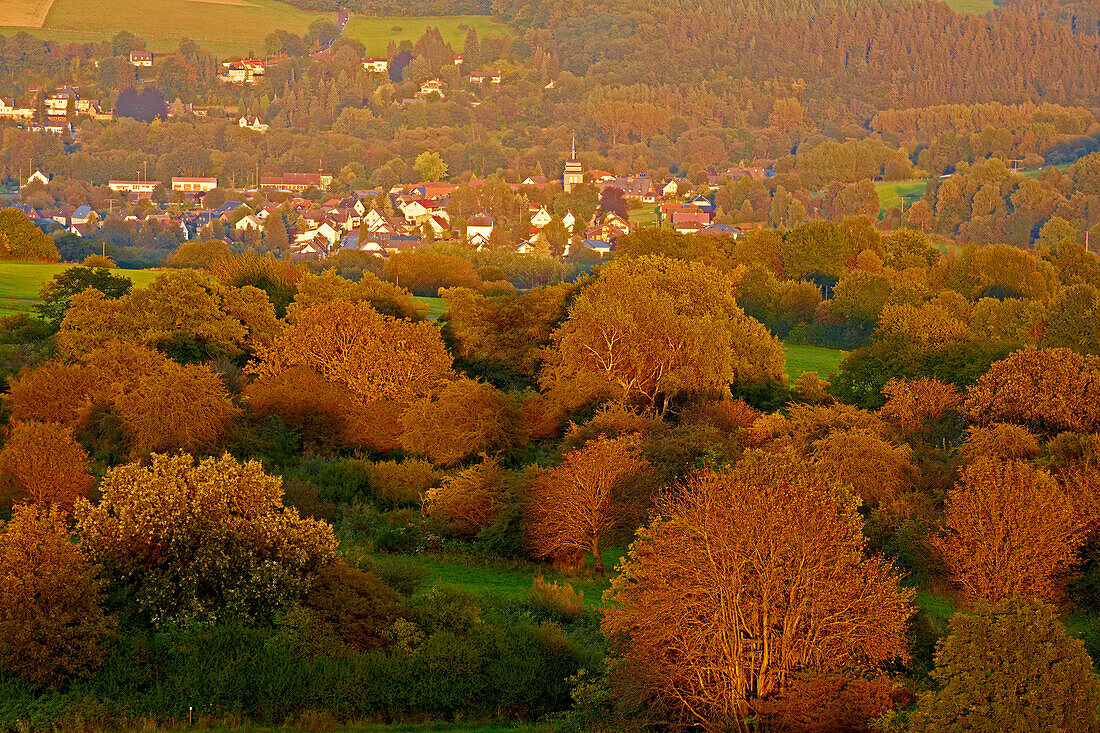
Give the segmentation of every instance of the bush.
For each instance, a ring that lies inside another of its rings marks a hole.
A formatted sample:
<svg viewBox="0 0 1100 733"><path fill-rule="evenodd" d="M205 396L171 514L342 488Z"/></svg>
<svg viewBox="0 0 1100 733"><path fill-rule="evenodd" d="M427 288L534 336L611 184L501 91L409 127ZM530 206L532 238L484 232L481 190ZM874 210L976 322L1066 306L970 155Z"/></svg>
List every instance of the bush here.
<svg viewBox="0 0 1100 733"><path fill-rule="evenodd" d="M349 566L341 559L321 569L303 600L303 605L314 612L319 620L334 629L345 642L356 650L383 649L387 631L396 619L411 616L410 612L403 607L396 592L373 573Z"/></svg>
<svg viewBox="0 0 1100 733"><path fill-rule="evenodd" d="M403 444L408 451L428 457L439 466L453 466L479 453L511 450L521 442L520 419L515 406L509 397L490 385L468 379L461 379L448 383L435 397L425 397L413 403L401 418Z"/></svg>
<svg viewBox="0 0 1100 733"><path fill-rule="evenodd" d="M760 712L779 731L786 733L862 733L870 730L868 723L888 711L896 708L901 701L905 706L913 700L912 695L903 690L896 691L893 683L887 678L881 677L870 679L834 674L818 676L800 676L794 679L785 691L778 696L762 701L759 706Z"/></svg>
<svg viewBox="0 0 1100 733"><path fill-rule="evenodd" d="M426 491L423 498L423 510L425 514L441 524L447 533L460 537L473 537L493 522L504 493L506 472L493 460L487 459L480 464L468 468L453 476L446 478L440 486Z"/></svg>
<svg viewBox="0 0 1100 733"><path fill-rule="evenodd" d="M109 257L93 254L84 258L81 264L85 267L96 268L113 269L117 267L115 261Z"/></svg>
<svg viewBox="0 0 1100 733"><path fill-rule="evenodd" d="M394 506L400 506L416 504L427 490L439 484L440 476L430 462L419 459L407 459L399 462L394 460L377 462L366 462L365 467L369 477L371 491L377 499Z"/></svg>
<svg viewBox="0 0 1100 733"><path fill-rule="evenodd" d="M12 483L17 497L39 503L53 503L70 512L77 498L89 495L94 485L94 480L88 469L88 454L74 439L70 430L56 423L19 422L14 425L10 436L0 453L0 475Z"/></svg>
<svg viewBox="0 0 1100 733"><path fill-rule="evenodd" d="M547 614L559 620L572 620L581 616L584 612L583 599L583 591L575 590L571 584L564 582L560 584L550 581L546 581L542 575L536 575L533 581L530 597L530 603L536 610Z"/></svg>

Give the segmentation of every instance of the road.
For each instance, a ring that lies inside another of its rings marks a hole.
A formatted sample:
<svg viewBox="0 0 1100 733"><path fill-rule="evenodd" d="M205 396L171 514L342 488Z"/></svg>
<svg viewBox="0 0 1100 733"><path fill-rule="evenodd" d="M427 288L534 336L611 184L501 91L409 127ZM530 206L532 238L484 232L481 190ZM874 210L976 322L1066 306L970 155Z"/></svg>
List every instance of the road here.
<svg viewBox="0 0 1100 733"><path fill-rule="evenodd" d="M331 42L318 51L311 54L311 58L315 60L323 56L328 53L334 43L338 40L350 18L350 14L346 7L342 6L338 8L336 25L337 31Z"/></svg>

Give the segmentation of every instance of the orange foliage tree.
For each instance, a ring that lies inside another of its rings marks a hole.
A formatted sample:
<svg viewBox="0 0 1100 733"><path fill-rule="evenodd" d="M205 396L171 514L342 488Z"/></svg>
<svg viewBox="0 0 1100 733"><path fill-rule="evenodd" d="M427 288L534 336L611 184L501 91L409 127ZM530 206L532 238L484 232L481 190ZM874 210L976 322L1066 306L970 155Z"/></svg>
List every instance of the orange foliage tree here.
<svg viewBox="0 0 1100 733"><path fill-rule="evenodd" d="M585 551L591 551L597 572L604 572L600 551L606 536L621 523L628 512L624 508L624 499L632 483L651 470L635 437L627 436L613 439L599 438L566 455L563 463L537 478L531 488L531 501L527 519L527 531L533 553L565 563L579 564Z"/></svg>
<svg viewBox="0 0 1100 733"><path fill-rule="evenodd" d="M553 334L554 349L549 352L541 383L562 396L563 404L580 404L601 396L638 402L662 412L675 400L687 395L722 396L728 394L730 384L784 382L784 351L763 325L745 315L736 302L737 283L730 274L702 264L655 256L645 256L615 263L604 270L597 282L583 291L571 305L568 318Z"/></svg>
<svg viewBox="0 0 1100 733"><path fill-rule="evenodd" d="M606 597L612 603L604 612L603 630L642 681L687 719L713 729L730 726L755 709L758 700L785 689L797 670L841 671L847 668L879 667L907 655L906 627L913 591L900 588L900 578L886 561L865 555L860 520L849 494L794 455L753 452L727 473L702 475L659 500L655 519L639 535Z"/></svg>
<svg viewBox="0 0 1100 733"><path fill-rule="evenodd" d="M1058 575L1073 565L1076 552L1085 539L1085 526L1071 502L1048 473L1021 461L1004 461L983 457L976 460L965 469L957 486L947 498L944 532L933 539L933 544L943 557L954 580L969 600L985 599L994 602L1019 594L1050 600L1056 597Z"/></svg>
<svg viewBox="0 0 1100 733"><path fill-rule="evenodd" d="M13 426L10 437L0 452L0 472L6 474L21 498L25 497L37 503L53 503L69 511L77 499L90 494L94 481L88 469L88 455L74 439L70 430L56 423L20 422Z"/></svg>
<svg viewBox="0 0 1100 733"><path fill-rule="evenodd" d="M961 447L962 456L971 461L984 457L1005 460L1030 460L1039 456L1041 452L1037 436L1021 426L1002 423L997 423L984 426L971 426L967 431L967 435Z"/></svg>
<svg viewBox="0 0 1100 733"><path fill-rule="evenodd" d="M338 299L354 302L367 302L376 310L385 315L412 320L423 320L425 307L418 302L410 292L391 283L382 280L372 273L363 272L360 280L356 282L341 277L331 270L327 270L318 275L304 274L297 284L297 292L287 311L289 317L308 307Z"/></svg>
<svg viewBox="0 0 1100 733"><path fill-rule="evenodd" d="M939 419L952 410L958 409L962 404L962 397L955 387L932 378L925 377L916 380L892 379L881 389L887 400L877 414L893 424L904 434L909 435L915 432L928 422Z"/></svg>
<svg viewBox="0 0 1100 733"><path fill-rule="evenodd" d="M106 652L106 642L115 627L114 620L105 614L100 602L102 581L97 578L98 568L89 563L80 546L73 542L68 531L64 512L57 507L20 505L14 508L12 520L5 526L0 526L0 662L5 668L44 686L58 686L70 677L85 675L95 670L102 662Z"/></svg>
<svg viewBox="0 0 1100 733"><path fill-rule="evenodd" d="M1029 347L1016 352L992 365L985 375L967 390L965 409L971 420L978 423L993 421L1017 422L1045 431L1067 430L1088 433L1100 428L1100 358L1082 356L1064 348L1039 350Z"/></svg>
<svg viewBox="0 0 1100 733"><path fill-rule="evenodd" d="M240 463L230 456L195 463L190 455L153 455L148 466L129 464L108 471L102 483L103 501L94 506L85 500L78 501L75 511L81 544L95 562L103 564L107 576L129 594L140 613L156 626L181 621L209 621L233 618L248 621L269 619L276 610L299 599L316 571L336 558L336 541L331 527L326 522L300 518L296 510L283 507L281 478L266 475L258 462Z"/></svg>
<svg viewBox="0 0 1100 733"><path fill-rule="evenodd" d="M491 385L468 379L459 379L448 383L434 395L424 397L412 403L401 417L402 443L408 451L425 456L440 466L453 466L476 454L511 450L519 441L520 418L511 399Z"/></svg>
<svg viewBox="0 0 1100 733"><path fill-rule="evenodd" d="M57 360L50 360L33 369L25 369L15 378L9 380L9 391L3 398L9 410L13 421L29 421L56 422L70 428L76 428L84 423L93 407L100 384L99 376L95 370L84 364L75 364Z"/></svg>
<svg viewBox="0 0 1100 733"><path fill-rule="evenodd" d="M911 449L906 445L895 446L872 431L865 429L838 430L816 441L810 454L813 460L834 483L851 485L864 504L870 506L882 506L904 514L903 498L913 487L917 471L911 460Z"/></svg>

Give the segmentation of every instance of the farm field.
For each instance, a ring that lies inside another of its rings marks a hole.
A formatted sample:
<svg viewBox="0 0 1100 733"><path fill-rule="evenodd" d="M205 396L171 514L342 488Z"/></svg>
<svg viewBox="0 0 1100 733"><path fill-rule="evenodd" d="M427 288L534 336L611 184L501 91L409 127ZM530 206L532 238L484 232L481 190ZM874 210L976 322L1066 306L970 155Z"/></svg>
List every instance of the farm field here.
<svg viewBox="0 0 1100 733"><path fill-rule="evenodd" d="M1001 5L999 0L945 0L947 5L957 12L979 15L986 13Z"/></svg>
<svg viewBox="0 0 1100 733"><path fill-rule="evenodd" d="M73 266L72 263L42 264L30 263L0 262L0 316L22 313L32 313L34 305L39 302L38 292L41 286L55 275ZM116 269L111 272L129 277L136 287L144 287L151 283L160 272L159 270L132 270Z"/></svg>
<svg viewBox="0 0 1100 733"><path fill-rule="evenodd" d="M789 380L795 380L804 372L813 371L823 378L827 378L831 373L835 371L839 363L845 357L845 352L821 347L790 344L784 343L787 360L786 368Z"/></svg>
<svg viewBox="0 0 1100 733"><path fill-rule="evenodd" d="M0 33L23 29L46 39L67 42L96 42L109 40L122 29L142 37L153 52L167 52L176 49L181 38L186 37L217 54L226 55L264 54L264 38L278 28L302 35L316 19L335 19L335 14L304 11L275 0L75 0L36 0L0 0ZM503 28L485 16L446 16L437 18L381 17L352 17L344 33L365 43L368 54L383 54L390 40L416 40L428 25L438 25L445 39L461 47L468 26L474 26L481 35L496 27Z"/></svg>

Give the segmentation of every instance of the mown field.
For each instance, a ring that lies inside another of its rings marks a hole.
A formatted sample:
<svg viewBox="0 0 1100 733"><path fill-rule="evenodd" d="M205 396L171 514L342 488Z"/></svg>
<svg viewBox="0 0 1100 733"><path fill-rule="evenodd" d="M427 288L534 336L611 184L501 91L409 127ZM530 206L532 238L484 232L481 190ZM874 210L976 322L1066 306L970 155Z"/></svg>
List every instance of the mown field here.
<svg viewBox="0 0 1100 733"><path fill-rule="evenodd" d="M17 313L31 313L35 304L40 302L38 295L41 285L57 274L72 266L70 263L47 264L0 262L0 315L9 315ZM137 287L148 286L159 273L159 270L131 270L117 269L112 271L130 278Z"/></svg>
<svg viewBox="0 0 1100 733"><path fill-rule="evenodd" d="M928 179L885 182L874 184L880 200L880 215L892 207L907 208L922 197L928 184Z"/></svg>
<svg viewBox="0 0 1100 733"><path fill-rule="evenodd" d="M813 371L826 380L836 369L838 365L845 355L843 351L813 346L790 344L784 343L787 360L786 366L788 378L792 380L796 379L804 372Z"/></svg>
<svg viewBox="0 0 1100 733"><path fill-rule="evenodd" d="M335 20L335 14L304 11L274 0L54 0L47 13L41 13L49 0L0 0L0 33L23 29L46 39L67 42L89 42L109 40L122 29L143 37L153 52L173 51L184 36L221 55L264 54L264 38L278 28L303 35L311 23L320 18ZM447 16L443 17L352 17L345 31L347 36L364 42L368 55L384 53L390 40L417 39L428 25L438 25L445 39L460 49L468 27L475 27L482 37L498 26L486 16Z"/></svg>
<svg viewBox="0 0 1100 733"><path fill-rule="evenodd" d="M983 14L992 10L1000 5L999 0L945 0L946 4L958 13Z"/></svg>

